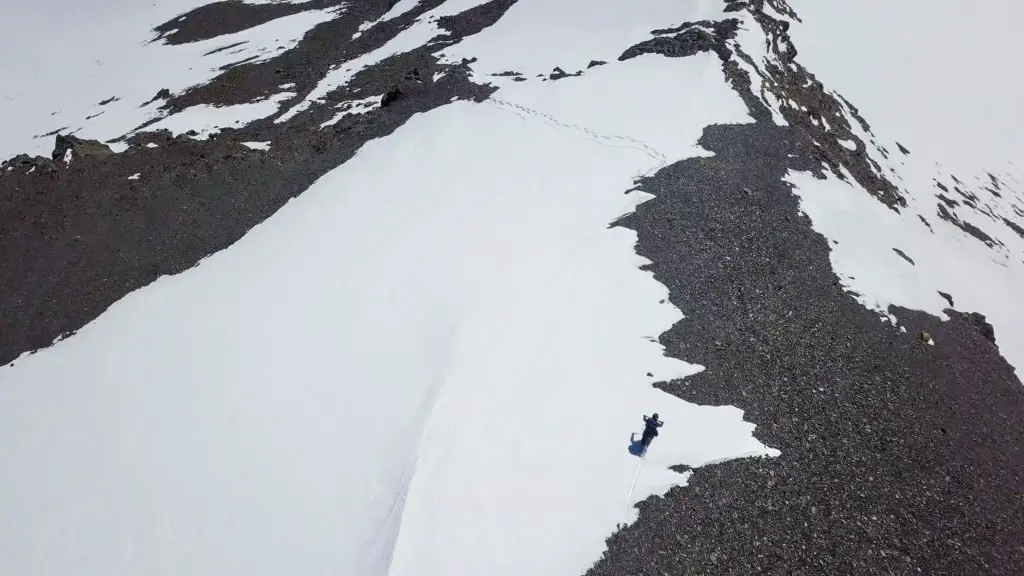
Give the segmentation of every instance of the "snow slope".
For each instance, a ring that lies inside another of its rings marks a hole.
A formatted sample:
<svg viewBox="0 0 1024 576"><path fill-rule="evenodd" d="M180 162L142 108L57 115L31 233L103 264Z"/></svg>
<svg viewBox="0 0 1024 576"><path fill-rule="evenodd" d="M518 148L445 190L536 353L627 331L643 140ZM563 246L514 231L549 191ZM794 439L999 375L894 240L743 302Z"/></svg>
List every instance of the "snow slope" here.
<svg viewBox="0 0 1024 576"><path fill-rule="evenodd" d="M631 504L686 480L668 468L676 463L697 466L727 458L778 454L756 441L738 408L693 406L652 388L651 382L690 375L701 368L666 357L656 338L682 316L633 250L635 233L607 224L649 196L633 189L634 178L687 155L707 154L693 146L706 123L750 121L739 98L724 84L715 55L702 54L682 61L645 56L560 81L512 84L483 104L454 103L412 119L387 138L376 140L233 245L179 276L165 277L127 296L76 334L0 370L0 517L20 520L0 523L0 572L15 574L99 573L430 575L582 573L597 559L616 524L635 519ZM697 2L698 11L638 12L633 3L586 2L596 16L588 22L544 20L581 38L589 25L596 47L615 21L627 23L626 43L649 27L668 26L718 9L718 3ZM521 0L510 23L481 33L465 51L480 52L482 65L538 38L526 16L539 9L554 19L549 2ZM658 410L666 424L643 465L626 448L649 412ZM539 53L567 58L576 44L564 42ZM653 114L652 97L680 110L676 115ZM532 71L550 63L525 57L517 66Z"/></svg>
<svg viewBox="0 0 1024 576"><path fill-rule="evenodd" d="M1024 134L1017 128L1024 123L1024 109L1019 102L1024 83L1016 69L1017 56L1024 47L1017 23L1024 17L1024 4L1002 0L977 0L967 5L955 3L922 4L913 0L867 0L856 3L827 4L810 0L788 0L804 22L789 29L794 42L799 48L799 60L827 85L854 103L890 149L889 141L898 139L916 155L928 156L943 163L957 157L995 170L1024 154ZM871 30L870 41L865 41L864 30Z"/></svg>
<svg viewBox="0 0 1024 576"><path fill-rule="evenodd" d="M208 3L203 0L158 0L143 2L129 0L70 2L63 0L40 0L21 4L6 11L0 22L0 53L19 56L7 58L4 64L4 100L0 110L0 126L4 126L4 136L0 140L0 159L23 153L49 156L54 141L42 135L57 131L105 141L121 136L160 114L160 100L142 107L164 88L173 94L215 78L222 67L251 58L260 62L294 46L310 28L335 16L330 10L307 11L274 20L251 29L198 42L172 46L157 40L152 29L177 15ZM256 106L246 118L249 122L262 116L264 109Z"/></svg>
<svg viewBox="0 0 1024 576"><path fill-rule="evenodd" d="M891 304L923 310L943 318L949 303L938 291L951 295L958 310L982 312L993 326L1000 351L1019 372L1024 368L1024 309L1020 305L1024 282L1024 234L1010 226L1024 227L1024 174L1020 160L1024 155L1024 108L1020 105L1024 83L1015 71L1024 43L1015 27L1024 11L1019 3L985 0L966 6L950 4L923 5L907 0L878 0L833 6L806 0L790 2L804 22L791 27L792 40L799 48L799 60L830 88L855 104L874 134L860 133L866 144L874 140L889 152L889 159L869 143L868 152L903 191L910 205L898 215L863 192L833 177L824 182L799 173L790 176L816 229L834 242L831 258L837 273L865 305L884 311ZM983 231L997 243L992 248L937 215L940 205L955 217ZM895 253L894 247L909 256L913 265ZM863 30L872 30L870 42L863 40ZM901 154L897 141L911 153Z"/></svg>

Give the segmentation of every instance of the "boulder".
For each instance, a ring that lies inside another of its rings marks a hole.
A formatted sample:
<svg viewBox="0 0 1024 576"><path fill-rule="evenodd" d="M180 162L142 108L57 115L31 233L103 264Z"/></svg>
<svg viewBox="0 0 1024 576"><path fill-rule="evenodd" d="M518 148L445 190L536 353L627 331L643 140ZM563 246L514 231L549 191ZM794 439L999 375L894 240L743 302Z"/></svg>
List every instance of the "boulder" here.
<svg viewBox="0 0 1024 576"><path fill-rule="evenodd" d="M50 157L55 161L62 160L70 149L72 158L103 158L114 154L114 152L106 145L96 140L91 140L81 139L71 135L64 135L58 134L55 139L55 147Z"/></svg>

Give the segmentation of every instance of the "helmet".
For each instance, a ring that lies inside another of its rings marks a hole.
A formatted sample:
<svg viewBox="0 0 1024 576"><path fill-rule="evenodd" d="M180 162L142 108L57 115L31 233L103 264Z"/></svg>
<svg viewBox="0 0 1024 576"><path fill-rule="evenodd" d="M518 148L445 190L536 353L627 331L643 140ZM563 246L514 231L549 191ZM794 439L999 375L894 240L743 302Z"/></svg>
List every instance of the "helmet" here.
<svg viewBox="0 0 1024 576"><path fill-rule="evenodd" d="M653 413L652 417L654 420L658 420L659 418L659 417L658 413Z"/></svg>

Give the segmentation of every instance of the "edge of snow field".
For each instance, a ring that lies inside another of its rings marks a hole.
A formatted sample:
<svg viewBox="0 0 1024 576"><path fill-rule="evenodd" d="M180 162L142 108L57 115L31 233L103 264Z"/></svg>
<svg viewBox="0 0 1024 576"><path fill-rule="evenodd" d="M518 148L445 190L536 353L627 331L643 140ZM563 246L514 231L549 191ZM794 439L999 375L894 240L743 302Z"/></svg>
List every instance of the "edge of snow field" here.
<svg viewBox="0 0 1024 576"><path fill-rule="evenodd" d="M1024 281L1024 270L1007 255L993 250L942 219L936 218L929 225L915 213L898 214L886 208L852 185L831 175L823 181L804 174L790 173L786 178L801 199L800 208L830 241L831 261L836 274L864 306L877 311L897 327L901 321L890 309L896 306L923 311L943 320L949 320L947 310L956 309L981 312L994 327L995 343L1008 362L1017 369L1024 365L1024 312L1015 303Z"/></svg>
<svg viewBox="0 0 1024 576"><path fill-rule="evenodd" d="M339 390L327 390L327 380L340 379L337 365L323 372L301 362L284 360L289 353L300 358L327 357L333 353L327 347L335 335L318 322L324 311L296 315L288 306L313 306L319 301L306 292L289 298L281 295L297 288L301 275L285 273L268 276L268 260L261 256L259 266L239 260L272 227L289 220L288 214L315 200L317 186L323 186L328 176L323 177L310 189L243 235L242 239L202 260L200 265L166 278L159 275L156 282L121 299L79 332L38 353L22 357L2 370L7 378L35 370L50 370L47 360L90 345L101 346L102 335L117 336L109 325L113 318L131 324L134 336L124 349L102 343L100 352L77 355L75 360L53 364L55 370L67 369L76 362L87 363L100 382L95 387L76 387L78 395L67 393L65 409L80 404L62 418L68 430L92 428L84 422L92 418L105 423L101 434L115 434L105 442L95 437L90 446L73 448L71 452L85 454L90 449L113 447L115 451L97 459L96 469L78 469L77 460L62 460L58 447L67 447L72 438L38 429L35 446L51 443L49 468L74 468L74 473L58 474L41 490L59 492L67 505L63 510L75 510L75 491L61 491L58 478L79 477L83 486L93 487L92 502L114 494L120 484L142 478L147 485L159 487L162 497L154 501L129 489L117 494L120 502L129 501L128 509L112 514L112 529L125 529L132 524L133 510L148 510L151 522L140 537L121 532L130 542L129 564L149 561L167 565L175 560L160 554L161 542L172 542L177 547L192 548L194 535L184 532L165 533L190 522L164 520L192 513L191 522L204 516L214 524L206 534L207 542L218 540L228 543L215 548L200 546L181 569L193 572L227 561L227 555L243 542L248 550L259 550L267 556L234 561L252 563L253 569L271 569L283 562L281 552L293 546L299 548L308 572L316 572L318 565L331 564L362 573L387 570L388 540L399 526L417 522L421 528L437 519L428 514L406 516L406 489L416 493L409 499L411 510L423 511L423 496L416 496L431 480L426 467L413 473L412 462L419 462L409 438L419 438L413 427L398 431L395 436L380 439L396 454L378 470L348 481L364 481L366 486L337 494L317 483L343 480L340 475L347 467L333 455L324 461L315 458L318 437L353 437L374 430L365 420L365 405L350 430L337 430L339 418L329 410L338 408L343 399ZM540 272L561 276L581 290L593 282L602 283L611 291L629 288L602 272L606 258L593 255L577 261L566 278L565 264L572 264L577 251L599 247L617 252L617 260L638 284L635 289L650 291L643 300L651 305L650 314L625 314L611 303L632 300L602 299L591 303L635 327L632 340L618 345L618 340L596 340L591 345L605 344L601 351L578 356L577 362L591 370L586 375L563 373L559 377L568 379L566 390L574 391L561 399L575 406L592 397L594 382L631 382L644 392L583 415L593 420L566 438L568 442L588 448L577 452L587 457L588 465L577 468L572 482L561 482L548 498L578 494L581 486L593 488L584 500L569 498L570 510L583 508L598 515L593 523L586 523L582 544L534 558L548 562L538 568L554 570L556 566L571 566L578 572L594 561L604 546L604 539L621 521L632 522L636 513L622 497L633 474L634 459L629 455L623 431L634 430L639 414L670 398L650 386L651 378L681 377L697 369L663 355L664 350L656 341L657 335L682 316L677 309L664 303L667 291L646 272L636 270L650 262L635 255L636 234L615 228L608 230L607 224L645 196L635 189L629 198L621 196L636 175L652 168L651 146L640 138L662 141L672 155L693 152L693 147L679 145L679 132L672 138L665 137L663 124L639 108L632 109L637 123L625 134L603 132L620 128L614 125L589 127L603 118L599 108L572 120L581 129L576 136L566 139L566 150L582 147L607 156L609 162L577 159L575 169L569 172L555 162L558 154L547 154L548 167L559 174L560 188L579 195L588 191L566 175L590 173L591 179L604 173L592 169L592 163L607 171L619 163L610 160L629 157L631 166L601 180L603 201L588 196L581 204L586 210L565 211L570 205L556 195L534 198L537 207L523 215L539 220L552 235L545 245L537 247L537 254L563 244L553 209L575 227L586 225L594 236L564 248L571 251L574 258L563 258ZM670 467L682 461L696 467L727 455L748 456L759 443L751 437L754 425L742 421L743 413L732 407L698 407L672 398L672 408L661 412L672 419L672 428L663 435L659 444L684 452L664 455L665 460L658 462L659 447L652 451L650 463L655 465L628 494L630 500L640 499L683 482L688 475L671 472ZM194 316L179 313L180 306L164 305L155 306L162 320L148 322L136 307L153 302L153 295L183 290L192 293L191 304L206 302ZM588 333L588 338L630 338L630 333L613 330L606 317L595 316L595 308L581 309L578 293L562 292L563 310L577 312L576 319L600 320L600 327ZM94 540L75 543L83 553L74 565L79 568L91 562L102 567L117 557L114 550L121 542L100 542L105 535L99 530L91 535ZM363 532L351 540L349 547L325 544L323 533L337 533L339 511L342 518L376 513ZM421 555L440 564L471 561L489 565L495 556L476 559L434 556L435 547L424 551L406 532L400 545L399 563ZM294 249L294 243L313 234L325 215L317 210L313 218L305 219L300 233L288 235L292 252L276 260L281 267L309 264L308 255ZM246 275L241 297L229 295L230 287L220 283L217 290L186 288L197 278L219 276L226 278L232 273ZM655 72L659 61L642 57L623 65L624 69L647 70L632 81L646 77L652 91L662 91L664 79ZM371 149L396 144L396 134L357 146L359 155L330 173L330 178L350 170L371 155ZM270 151L247 148L242 158L262 163L267 154L288 160L293 143L274 137ZM615 358L624 354L651 359L629 370L610 371L592 361L596 358ZM14 407L29 402L44 403L46 385L6 388L8 394L29 396L5 404ZM507 93L546 110L543 114L568 114L575 111L565 108L565 99L530 101L528 91L511 91ZM212 486L216 490L239 482L239 473L260 480L222 500L209 493L198 499L191 498ZM745 119L745 111L739 104L722 112L722 103L736 102L734 95L724 88L712 109L722 114L721 121ZM270 316L240 335L234 335L244 321L257 321L251 314L259 301L280 303L285 308L264 310ZM277 487L292 486L306 494L297 507L283 509L284 502L272 497ZM428 387L419 389L424 394L409 394L407 408L421 414L431 414ZM225 138L212 138L207 141L184 144L207 154L232 144ZM229 133L234 138L244 135L243 142L268 141L259 122L254 127ZM301 543L292 538L273 539L279 534L303 532L296 526L315 526L318 537ZM8 422L20 430L30 430L41 421L31 421L31 414L46 411L42 405ZM24 466L27 475L5 478L13 484L11 492L37 485L32 482L33 466ZM219 508L225 517L241 518L250 531L232 531L215 519ZM314 283L318 294L324 294L333 286L339 286L339 271L317 271L331 281ZM519 120L505 111L487 106L474 108L502 119L508 126L520 126ZM537 84L546 94L571 93L579 84ZM260 365L245 365L246 344L266 350L257 355L267 363ZM84 367L53 382L54 386L68 386L91 372ZM716 427L717 447L694 442L708 426ZM191 329L169 330L146 337L141 335L165 323L191 324ZM333 138L364 120L345 117L326 138ZM388 204L391 210L409 210L412 204L431 210L428 198L416 197L416 202ZM174 364L162 359L162 347L188 348ZM173 469L192 469L192 476L186 483L168 484ZM120 402L115 406L105 406L98 400L103 389L115 389ZM400 112L407 118L413 113L401 105L371 112L375 118ZM263 443L242 442L247 427L258 426ZM216 411L230 408L233 432L217 428L223 420ZM540 330L548 338L568 338L577 327L568 324L561 332ZM29 460L36 455L11 446L8 460ZM130 457L139 450L151 454L172 453L167 461ZM281 430L278 420L285 416L303 421L297 429ZM289 434L305 448L298 454L285 455ZM700 122L691 118L683 132L694 139L700 134ZM272 471L263 469L264 463L283 459L289 463L287 470ZM432 116L422 113L398 130L404 133ZM551 127L541 122L527 122L531 129L550 137ZM148 187L158 183L161 172L152 167L146 169ZM416 305L414 317L426 310L439 315L444 308L433 305ZM505 222L504 214L494 207L482 206L486 215L502 218L490 224ZM335 497L314 506L309 498L326 491ZM347 379L356 382L372 381L375 375L367 368L359 376ZM86 159L71 163L72 170L83 171L93 166ZM161 141L157 149L164 154L175 148L174 141ZM22 557L25 562L59 562L60 558ZM344 187L349 190L364 189L376 184L376 180ZM538 194L540 182L526 182L520 187ZM696 74L702 80L720 84L717 74ZM132 470L128 477L103 477L115 470ZM372 290L364 300L378 299L391 292ZM537 385L545 381L525 373L520 380ZM194 401L190 394L214 395L214 401ZM503 548L507 545L496 532L489 543ZM542 284L531 289L540 297L552 287ZM272 286L281 293L263 298L258 295ZM536 263L528 257L519 262L528 272ZM368 201L367 194L346 196L352 202ZM266 250L289 250L289 244L274 243ZM352 358L346 365L364 366L366 358ZM494 271L493 277L509 279L504 267ZM216 474L216 483L202 482L202 474ZM526 528L531 524L508 518L513 527ZM421 364L439 361L443 353L424 358ZM117 359L117 354L131 353L131 364ZM194 429L181 430L182 423L200 421ZM418 154L412 149L402 157L416 162ZM76 520L83 527L89 524L87 512ZM708 64L698 59L692 64L697 72ZM233 406L232 398L251 396L247 401ZM550 389L534 390L543 398L550 398ZM122 457L139 464L136 468L119 462ZM514 484L511 489L533 490L533 486ZM523 423L506 423L512 431L521 429ZM647 134L634 133L633 128L655 129ZM453 273L440 275L455 281L463 276ZM436 335L424 338L436 344L444 341ZM549 421L558 429L560 411ZM423 456L425 463L437 457L433 451ZM199 459L207 465L196 467L189 459ZM394 249L392 256L401 257L406 249ZM457 77L439 81L450 85L459 81ZM24 498L19 506L31 506L32 498ZM472 329L483 332L488 323L481 323ZM154 148L140 147L143 153L155 154ZM513 318L521 321L532 317L527 313ZM540 455L551 449L540 442ZM451 211L440 211L436 218L443 219ZM547 327L547 318L532 318ZM605 478L605 484L593 481L592 476ZM545 543L551 547L558 541L549 537ZM204 366L216 367L215 374L204 370ZM452 112L468 105L452 104ZM486 300L472 304L486 309ZM358 326L364 317L348 320ZM100 477L84 478L91 470ZM319 242L317 246L337 246L329 242ZM127 174L141 173L134 165ZM443 133L446 128L442 126L430 134ZM436 235L436 230L428 230L423 236ZM364 503L357 506L350 498L357 498ZM590 82L599 81L602 76L595 74ZM462 494L453 496L453 501L462 501ZM486 174L490 178L500 169L495 169ZM277 452L276 456L260 453L264 451ZM415 278L428 277L425 270ZM480 201L475 195L465 201ZM649 369L655 377L643 376ZM451 420L436 415L437 421ZM87 400L81 394L95 394ZM471 247L472 241L458 243ZM232 342L226 347L216 342ZM133 432L120 436L126 428ZM534 513L547 513L535 507ZM24 531L16 537L29 537ZM515 390L513 382L505 388ZM536 465L551 461L540 459ZM499 464L490 469L502 470Z"/></svg>
<svg viewBox="0 0 1024 576"><path fill-rule="evenodd" d="M993 342L992 329L980 315L948 309L939 317L906 308L889 307L904 329L883 322L842 285L843 267L833 269L828 236L818 233L800 207L800 193L785 178L792 171L840 184L827 173L842 176L876 196L858 204L910 206L899 211L908 215L921 199L879 178L891 178L891 165L862 154L873 146L888 159L853 105L821 86L797 61L784 24L767 14L769 7L782 17L798 20L783 0L754 0L731 8L756 13L775 59L759 69L738 47L734 53L748 65L722 67L759 122L744 126L708 126L700 143L716 153L706 159L681 161L657 172L648 182L655 197L622 223L640 232L639 252L651 258L656 275L671 288L673 301L695 303L683 321L660 339L675 354L709 366L707 371L663 387L674 395L703 404L736 404L758 425L757 436L782 451L780 458L731 461L695 470L686 487L642 504L641 520L609 539L609 551L587 576L618 576L625 573L761 573L802 566L823 572L964 573L982 570L1011 574L1024 562L1017 542L1023 537L1021 511L1004 506L1017 495L1024 472L1024 396L1018 376ZM957 214L952 221L965 241L981 245ZM931 346L919 334L935 338Z"/></svg>
<svg viewBox="0 0 1024 576"><path fill-rule="evenodd" d="M883 34L881 44L858 52L860 67L836 66L823 68L822 76L855 98L865 115L879 128L879 140L854 109L849 111L858 118L866 154L902 191L908 206L898 213L882 209L860 189L854 190L833 176L819 182L795 176L802 206L818 230L832 241L832 261L837 274L862 303L898 323L891 305L923 311L945 320L947 308L980 312L993 329L1000 352L1019 374L1024 365L1024 314L1012 304L1024 280L1024 195L1013 182L1021 174L1011 161L1024 150L1024 141L1005 130L1019 110L1010 104L1005 75L988 71L987 66L999 66L1000 59L991 57L991 43L1020 43L986 29L984 42L951 44L940 40L953 13L945 9L923 12L911 3L900 1L887 4L892 13L877 23L882 27L901 30L910 25L924 38L901 48L895 61L882 46L899 41L899 35ZM793 35L807 44L800 57L819 64L827 59L842 62L847 56L834 41L821 42L827 34L842 36L861 27L849 24L872 14L871 8L840 9L841 19L807 3L807 22L794 27ZM963 67L967 76L982 74L991 82L957 81L951 90L922 88L937 85L936 70L948 68L947 58L981 65ZM863 69L892 80L902 88L881 95L855 80ZM990 110L965 110L963 102L984 84L994 87ZM986 11L956 11L956 19L991 21ZM865 218L857 231L848 225L854 214ZM948 112L962 111L973 119L966 124ZM910 79L923 80L918 87Z"/></svg>
<svg viewBox="0 0 1024 576"><path fill-rule="evenodd" d="M3 370L3 408L18 411L3 419L7 440L32 436L33 444L3 443L2 451L17 473L3 476L9 518L24 514L42 499L73 513L79 536L50 548L77 551L70 556L33 555L28 545L13 571L139 568L151 563L195 573L231 566L253 572L299 569L304 573L461 573L465 569L541 574L583 570L596 559L621 517L636 459L628 453L627 435L648 408L659 409L669 422L635 491L637 500L685 481L668 467L681 461L698 465L761 447L737 408L693 406L650 387L649 369L659 378L680 378L698 369L668 357L653 337L682 317L634 251L635 233L608 227L637 169L650 165L647 154L579 138L551 139L552 128L479 104L457 103L414 117L389 137L367 142L358 154L200 266L163 278L121 300L76 334ZM477 133L474 153L489 147L491 155L463 161L457 187L446 181L446 159L466 154L466 137ZM51 541L42 523L10 532L3 541ZM529 555L507 558L509 530L531 545ZM513 162L526 163L505 175L506 194L493 190L494 173ZM60 398L60 430L52 430L38 414L53 414L52 398ZM494 476L481 493L458 489L483 474ZM331 452L338 438L359 438L357 451ZM384 410L403 425L397 431L375 417ZM50 476L42 484L36 476L43 453ZM144 533L133 532L138 513L149 518ZM180 557L163 551L166 542L191 553ZM111 531L85 530L100 521L100 513ZM386 544L399 528L391 563ZM367 194L373 188L391 188L396 194ZM466 554L465 538L473 538L475 555ZM200 534L188 527L198 520L207 529ZM184 482L170 471L191 470ZM536 527L558 530L561 541ZM486 489L508 491L494 500ZM352 403L355 391L372 398ZM402 184L415 173L419 186ZM444 540L449 530L469 532ZM371 214L388 215L383 226ZM131 541L128 558L119 553Z"/></svg>
<svg viewBox="0 0 1024 576"><path fill-rule="evenodd" d="M878 310L888 321L898 321L887 308L890 304L926 311L944 320L946 306L958 305L982 312L994 325L1005 357L1015 366L1024 365L1024 317L1003 302L1013 301L1014 284L1024 279L1024 198L1000 171L986 172L976 155L966 151L955 152L956 163L922 152L912 153L895 141L892 154L883 146L857 108L842 95L825 87L799 60L789 34L794 28L811 39L823 39L828 30L810 30L783 0L760 0L744 10L756 20L739 37L752 47L753 59L736 46L743 67L754 80L753 92L761 95L759 106L767 105L777 124L802 128L817 144L812 153L830 175L822 181L807 174L796 176L803 185L797 188L815 228L832 240L834 271L867 307ZM811 42L800 54L820 52L846 55L835 43ZM944 261L946 252L955 253L972 274L959 274ZM892 63L880 55L872 55L872 62L883 69ZM852 213L867 219L852 227ZM893 246L877 246L882 236ZM976 175L970 183L963 173ZM893 112L881 110L884 120ZM876 97L872 102L877 113L879 104ZM858 95L866 89L859 84Z"/></svg>
<svg viewBox="0 0 1024 576"><path fill-rule="evenodd" d="M540 237L518 239L524 258L491 262L492 256L474 265L481 275L495 278L495 289L466 291L466 308L477 312L464 314L457 359L424 436L389 575L436 573L551 574L578 573L590 566L605 548L604 540L618 525L636 520L630 504L684 483L688 475L670 471L680 461L694 467L729 458L779 454L752 439L753 424L745 423L736 407L692 406L651 387L640 371L650 369L656 379L682 379L703 369L665 356L663 346L642 336L664 332L683 316L676 307L666 303L667 289L641 268L645 260L635 255L635 232L601 225L621 212L621 193L636 168L605 174L623 154L643 160L644 153L606 147L600 140L557 136L550 124L533 120L518 123L504 110L468 105L457 105L474 116L473 126L489 126L479 133L497 134L505 149L500 158L465 162L460 180L486 182L501 166L512 184L526 176L515 195L542 195L552 215L525 210L521 218L507 200L470 200L500 204L489 208L494 217L476 225L494 232L514 221ZM644 476L627 503L606 497L628 487L636 462L627 452L623 431L636 430L638 415L650 407L661 411L668 425L650 453ZM550 365L551 360L536 352L510 363L501 359L503 352L516 344L506 333L531 333L537 350L557 350L576 340L592 343L560 353L576 359L572 371ZM636 284L632 297L609 298L596 294L614 262L620 276L608 287ZM656 303L649 312L617 310L607 302ZM567 192L580 188L588 190L571 211L562 206ZM579 239L568 222L589 219L591 232ZM538 134L529 145L509 145L522 130ZM510 540L530 550L528 557L508 557ZM444 553L451 545L474 541L473 552ZM515 279L534 276L551 279L533 289ZM552 295L560 302L537 310L528 303ZM613 358L640 355L647 360L632 362L632 370ZM573 159L572 149L590 149L587 159ZM553 253L548 262L536 261L542 246ZM511 502L515 513L490 514ZM506 283L527 288L523 293L507 290ZM527 150L532 160L520 167L520 156ZM450 106L430 114L455 114ZM609 460L608 447L623 451ZM557 277L572 281L558 289ZM466 406L489 406L493 409L467 410ZM504 300L500 309L493 308L493 300ZM477 436L489 438L484 446L477 442ZM558 185L571 176L571 186ZM713 436L717 443L702 443Z"/></svg>

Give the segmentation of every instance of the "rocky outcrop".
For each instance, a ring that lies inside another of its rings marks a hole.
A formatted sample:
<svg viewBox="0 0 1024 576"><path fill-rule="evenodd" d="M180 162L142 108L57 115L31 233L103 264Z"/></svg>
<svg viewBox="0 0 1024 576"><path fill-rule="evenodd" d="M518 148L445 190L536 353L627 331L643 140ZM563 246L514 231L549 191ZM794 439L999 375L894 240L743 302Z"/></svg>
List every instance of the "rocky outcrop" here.
<svg viewBox="0 0 1024 576"><path fill-rule="evenodd" d="M381 96L380 106L383 108L387 107L400 99L404 96L404 92L399 88L396 87L391 89Z"/></svg>
<svg viewBox="0 0 1024 576"><path fill-rule="evenodd" d="M55 138L55 145L50 158L22 154L0 163L0 176L9 172L15 172L21 174L37 174L50 175L67 166L75 159L102 159L115 154L110 147L96 140L83 139L70 135L57 134Z"/></svg>
<svg viewBox="0 0 1024 576"><path fill-rule="evenodd" d="M637 44L627 49L617 59L623 61L645 54L652 53L674 58L692 56L698 53L713 51L723 60L727 60L732 54L726 43L734 38L740 22L734 18L715 22L710 21L688 22L674 28L654 30L652 34L658 37Z"/></svg>
<svg viewBox="0 0 1024 576"><path fill-rule="evenodd" d="M91 158L101 159L114 154L110 147L96 140L81 139L72 135L57 135L55 139L55 147L50 157L55 161L69 161L74 159Z"/></svg>
<svg viewBox="0 0 1024 576"><path fill-rule="evenodd" d="M0 177L10 172L17 172L21 174L35 173L44 174L51 174L57 171L57 165L53 160L39 156L30 156L26 154L22 154L1 163L0 164Z"/></svg>

